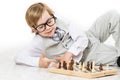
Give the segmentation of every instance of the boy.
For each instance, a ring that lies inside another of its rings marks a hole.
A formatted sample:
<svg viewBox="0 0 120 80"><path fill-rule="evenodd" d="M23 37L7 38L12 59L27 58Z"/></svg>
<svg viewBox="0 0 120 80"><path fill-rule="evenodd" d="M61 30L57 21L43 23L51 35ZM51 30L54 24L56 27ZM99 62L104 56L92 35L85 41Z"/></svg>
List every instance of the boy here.
<svg viewBox="0 0 120 80"><path fill-rule="evenodd" d="M120 51L120 19L119 21L120 17L119 14L115 12L109 12L106 14L97 19L94 25L85 33L84 33L77 29L78 26L74 24L70 23L68 23L65 21L55 17L54 13L46 4L42 3L36 3L32 5L31 5L26 12L26 20L32 31L32 32L36 34L30 45L25 50L21 52L16 56L15 60L17 64L22 64L32 66L37 66L41 67L46 68L53 62L57 62L58 60L67 62L68 63L71 59L72 57L75 61L79 62L81 60L85 62L86 62L92 59L93 60L98 64L102 63L105 64L109 63L110 65L114 65L119 58L118 58L120 55L119 49ZM112 47L104 45L103 43L110 35L111 33L116 42L116 47ZM119 61L118 60L118 65L119 63Z"/></svg>

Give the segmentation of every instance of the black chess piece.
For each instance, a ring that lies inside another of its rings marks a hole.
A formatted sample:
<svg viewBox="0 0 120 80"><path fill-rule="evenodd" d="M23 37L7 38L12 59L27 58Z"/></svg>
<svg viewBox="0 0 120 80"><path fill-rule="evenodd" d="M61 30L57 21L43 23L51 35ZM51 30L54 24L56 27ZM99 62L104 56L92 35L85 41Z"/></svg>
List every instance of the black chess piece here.
<svg viewBox="0 0 120 80"><path fill-rule="evenodd" d="M74 70L73 69L74 60L72 59L69 64L69 65L68 69L70 70Z"/></svg>
<svg viewBox="0 0 120 80"><path fill-rule="evenodd" d="M120 68L120 55L117 60L117 64Z"/></svg>
<svg viewBox="0 0 120 80"><path fill-rule="evenodd" d="M61 66L61 62L59 60L59 67L58 67L60 70Z"/></svg>
<svg viewBox="0 0 120 80"><path fill-rule="evenodd" d="M63 62L63 67L66 71L67 69L67 64L64 60Z"/></svg>
<svg viewBox="0 0 120 80"><path fill-rule="evenodd" d="M104 64L100 63L99 70L102 71L103 69L103 65Z"/></svg>
<svg viewBox="0 0 120 80"><path fill-rule="evenodd" d="M88 60L87 65L87 70L91 71L90 70L90 62Z"/></svg>
<svg viewBox="0 0 120 80"><path fill-rule="evenodd" d="M91 71L93 68L93 62L91 60L90 67Z"/></svg>

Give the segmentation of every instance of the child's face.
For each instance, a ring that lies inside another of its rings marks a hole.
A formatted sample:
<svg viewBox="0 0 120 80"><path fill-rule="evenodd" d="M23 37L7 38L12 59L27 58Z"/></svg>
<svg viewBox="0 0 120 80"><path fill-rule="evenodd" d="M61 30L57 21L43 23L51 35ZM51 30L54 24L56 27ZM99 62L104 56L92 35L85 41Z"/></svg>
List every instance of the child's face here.
<svg viewBox="0 0 120 80"><path fill-rule="evenodd" d="M42 16L38 21L37 23L38 27L37 25L37 30L40 35L44 37L52 37L54 35L56 27L55 21L54 17L50 15L46 10L42 15Z"/></svg>

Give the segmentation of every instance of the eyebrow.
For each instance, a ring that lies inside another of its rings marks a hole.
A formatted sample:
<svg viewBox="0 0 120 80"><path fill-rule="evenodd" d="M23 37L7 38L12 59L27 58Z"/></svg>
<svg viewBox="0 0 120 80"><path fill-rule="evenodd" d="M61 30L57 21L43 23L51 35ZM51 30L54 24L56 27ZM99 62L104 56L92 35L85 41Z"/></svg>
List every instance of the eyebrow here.
<svg viewBox="0 0 120 80"><path fill-rule="evenodd" d="M38 26L46 24L51 18L54 18L52 17L50 18L48 18L45 23L42 23L38 25Z"/></svg>

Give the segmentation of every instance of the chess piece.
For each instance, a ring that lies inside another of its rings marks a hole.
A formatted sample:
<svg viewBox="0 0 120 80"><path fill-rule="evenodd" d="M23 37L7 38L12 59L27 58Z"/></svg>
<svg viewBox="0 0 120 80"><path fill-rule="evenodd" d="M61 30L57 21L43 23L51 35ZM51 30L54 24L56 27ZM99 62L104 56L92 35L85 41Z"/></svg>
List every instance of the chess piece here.
<svg viewBox="0 0 120 80"><path fill-rule="evenodd" d="M64 60L63 62L63 67L66 71L67 69L67 64Z"/></svg>
<svg viewBox="0 0 120 80"><path fill-rule="evenodd" d="M117 60L117 64L120 68L120 55Z"/></svg>
<svg viewBox="0 0 120 80"><path fill-rule="evenodd" d="M61 62L59 60L59 65L58 67L60 70L61 66Z"/></svg>
<svg viewBox="0 0 120 80"><path fill-rule="evenodd" d="M82 71L85 71L85 64L83 63L82 67Z"/></svg>
<svg viewBox="0 0 120 80"><path fill-rule="evenodd" d="M71 63L73 66L74 62L74 61L75 60L71 59Z"/></svg>
<svg viewBox="0 0 120 80"><path fill-rule="evenodd" d="M69 65L68 69L70 70L74 70L73 69L74 60L72 59L69 64Z"/></svg>
<svg viewBox="0 0 120 80"><path fill-rule="evenodd" d="M102 71L103 71L103 64L100 63L99 70Z"/></svg>
<svg viewBox="0 0 120 80"><path fill-rule="evenodd" d="M106 70L109 70L109 66L110 65L106 64Z"/></svg>
<svg viewBox="0 0 120 80"><path fill-rule="evenodd" d="M88 60L87 65L87 70L90 71L90 62Z"/></svg>
<svg viewBox="0 0 120 80"><path fill-rule="evenodd" d="M93 66L93 62L91 60L90 65L90 69L92 72Z"/></svg>
<svg viewBox="0 0 120 80"><path fill-rule="evenodd" d="M82 68L81 62L80 61L78 67L80 71Z"/></svg>
<svg viewBox="0 0 120 80"><path fill-rule="evenodd" d="M95 72L95 65L93 61L92 64L92 72Z"/></svg>

